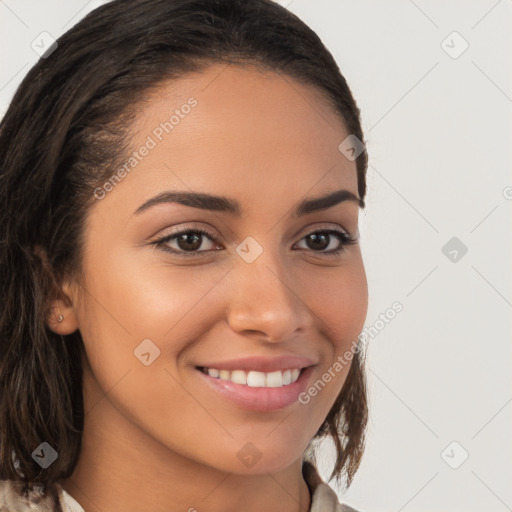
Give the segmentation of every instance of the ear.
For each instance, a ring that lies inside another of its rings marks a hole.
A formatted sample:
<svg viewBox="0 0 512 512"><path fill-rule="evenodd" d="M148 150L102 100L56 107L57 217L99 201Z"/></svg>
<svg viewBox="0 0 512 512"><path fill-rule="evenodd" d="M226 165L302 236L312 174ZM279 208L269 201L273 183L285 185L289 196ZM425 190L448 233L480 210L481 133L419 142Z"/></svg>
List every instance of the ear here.
<svg viewBox="0 0 512 512"><path fill-rule="evenodd" d="M59 289L55 290L55 297L49 301L48 313L45 321L49 328L57 334L65 335L75 332L78 328L78 319L75 312L76 302L76 294L71 284L65 281ZM45 250L39 246L35 246L34 251L42 261L44 267L47 272L53 272L49 264Z"/></svg>

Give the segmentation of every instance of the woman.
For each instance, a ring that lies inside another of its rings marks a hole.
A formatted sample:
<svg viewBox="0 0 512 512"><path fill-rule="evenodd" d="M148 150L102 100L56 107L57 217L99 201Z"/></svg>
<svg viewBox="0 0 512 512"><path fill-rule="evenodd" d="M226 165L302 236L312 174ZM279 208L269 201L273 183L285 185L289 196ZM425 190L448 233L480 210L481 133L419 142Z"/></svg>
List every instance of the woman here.
<svg viewBox="0 0 512 512"><path fill-rule="evenodd" d="M367 414L365 380L359 341L367 310L367 284L358 239L358 212L364 205L367 161L358 108L334 60L314 32L289 11L268 0L118 0L93 11L56 42L26 76L0 125L2 211L0 357L0 510L150 511L350 511L316 471L315 442L330 437L338 454L331 476L350 484L362 458Z"/></svg>

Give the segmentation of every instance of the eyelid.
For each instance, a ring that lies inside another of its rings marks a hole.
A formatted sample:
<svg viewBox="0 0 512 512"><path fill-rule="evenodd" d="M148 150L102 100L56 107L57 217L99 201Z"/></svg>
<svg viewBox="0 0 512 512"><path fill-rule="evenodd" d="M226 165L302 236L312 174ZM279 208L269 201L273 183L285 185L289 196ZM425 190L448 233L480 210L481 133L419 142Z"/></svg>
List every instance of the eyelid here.
<svg viewBox="0 0 512 512"><path fill-rule="evenodd" d="M220 243L219 239L213 232L206 228L202 227L191 226L187 225L187 226L181 228L177 228L154 240L149 245L157 245L155 246L163 245L176 237L182 234L192 232L199 233L208 237L214 243ZM205 251L192 251L188 254L197 254L209 252L212 250L207 250ZM167 252L173 252L179 254L183 254L187 252L183 251L177 251L173 249Z"/></svg>
<svg viewBox="0 0 512 512"><path fill-rule="evenodd" d="M350 231L339 225L336 225L332 223L315 223L299 231L296 236L301 236L301 240L305 236L318 231L327 231L331 230L336 231L340 231L349 236L354 237Z"/></svg>

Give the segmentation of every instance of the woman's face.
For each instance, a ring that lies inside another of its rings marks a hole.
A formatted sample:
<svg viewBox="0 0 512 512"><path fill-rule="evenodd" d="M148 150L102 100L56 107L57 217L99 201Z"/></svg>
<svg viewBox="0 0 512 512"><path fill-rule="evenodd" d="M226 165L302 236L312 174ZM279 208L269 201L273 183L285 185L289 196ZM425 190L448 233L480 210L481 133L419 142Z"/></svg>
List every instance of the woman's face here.
<svg viewBox="0 0 512 512"><path fill-rule="evenodd" d="M274 73L262 73L254 69L216 64L199 74L165 84L144 105L133 127L132 148L137 154L117 176L95 193L97 199L87 218L82 280L66 288L74 303L74 315L86 349L84 388L92 416L101 397L105 421L123 445L144 440L199 463L236 473L279 471L297 460L322 423L345 382L350 363L332 368L362 331L367 309L367 284L359 244L343 245L345 232L357 238L359 205L356 200L346 199L324 208L295 209L307 202L343 189L357 197L356 165L337 148L349 134L315 89ZM189 199L187 205L162 196L170 193L216 195L224 199ZM249 378L251 386L223 380L227 377ZM306 391L324 375L318 392L310 394ZM294 384L287 384L296 372L307 366ZM211 377L198 367L213 368ZM190 234L172 239L177 231ZM102 391L93 400L93 388ZM237 203L239 211L226 206ZM217 379L215 370L224 370ZM326 234L329 229L342 234ZM308 399L297 399L304 392Z"/></svg>

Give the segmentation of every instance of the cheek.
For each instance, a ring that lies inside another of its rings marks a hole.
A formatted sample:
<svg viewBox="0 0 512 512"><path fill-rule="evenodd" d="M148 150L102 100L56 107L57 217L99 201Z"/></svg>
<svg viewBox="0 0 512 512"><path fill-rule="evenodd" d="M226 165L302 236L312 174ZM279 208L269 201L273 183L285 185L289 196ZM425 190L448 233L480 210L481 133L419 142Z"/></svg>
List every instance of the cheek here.
<svg viewBox="0 0 512 512"><path fill-rule="evenodd" d="M219 281L226 269L218 268L207 270L199 267L171 266L162 261L156 263L150 260L156 258L149 249L143 256L132 250L96 251L94 259L90 258L86 267L88 279L87 287L89 292L87 299L88 310L83 315L86 324L93 324L97 337L123 341L124 346L129 345L132 350L145 338L154 338L154 342L163 350L164 341L170 337L179 339L185 325L198 330L205 323L189 322L189 317L206 318L204 305L205 299Z"/></svg>
<svg viewBox="0 0 512 512"><path fill-rule="evenodd" d="M321 322L320 330L332 345L335 352L344 351L359 335L363 328L367 313L368 305L368 291L366 275L361 261L349 267L338 268L336 273L326 275L322 278L317 277L315 286L311 286L307 293L310 298L309 302L315 315Z"/></svg>
<svg viewBox="0 0 512 512"><path fill-rule="evenodd" d="M181 427L172 416L176 408L197 427L209 421L209 416L192 398L180 381L182 375L176 371L196 340L202 340L219 320L223 300L219 292L222 277L226 272L225 268L198 269L172 268L168 265L130 264L130 259L117 259L118 265L107 264L108 258L89 275L87 302L82 314L80 329L93 376L101 388L133 423L141 425L147 431L158 437L159 428L171 436L179 436Z"/></svg>
<svg viewBox="0 0 512 512"><path fill-rule="evenodd" d="M203 425L208 417L179 382L174 368L181 353L193 340L198 339L211 327L211 295L219 298L212 289L226 271L222 269L211 273L170 268L164 265L147 265L121 258L117 252L117 256L101 257L102 265L94 266L95 262L90 260L85 268L88 279L85 286L88 292L79 316L80 328L93 377L104 393L108 392L110 400L135 423L143 425L144 429L155 434L162 428L177 436L181 427L173 419L172 412L179 408L181 414L194 418L193 425Z"/></svg>
<svg viewBox="0 0 512 512"><path fill-rule="evenodd" d="M358 343L358 338L363 328L367 313L368 303L368 292L366 276L362 260L358 260L355 264L337 268L331 276L316 280L317 285L308 291L311 301L312 310L320 323L320 327L324 340L323 359L316 379L311 384L303 400L314 408L320 424L327 415L340 392L347 378Z"/></svg>

